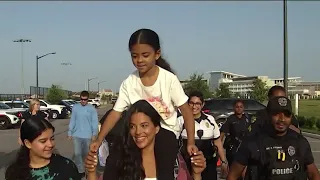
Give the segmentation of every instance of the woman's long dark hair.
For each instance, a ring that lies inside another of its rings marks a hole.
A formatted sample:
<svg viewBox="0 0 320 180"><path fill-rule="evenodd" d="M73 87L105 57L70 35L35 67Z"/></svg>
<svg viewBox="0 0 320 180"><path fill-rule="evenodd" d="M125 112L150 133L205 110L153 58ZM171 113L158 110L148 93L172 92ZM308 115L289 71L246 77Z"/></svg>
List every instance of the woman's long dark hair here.
<svg viewBox="0 0 320 180"><path fill-rule="evenodd" d="M160 122L161 118L157 111L145 100L139 100L130 107L126 114L125 119L125 126L123 134L123 138L121 143L116 145L117 149L121 152L121 157L116 164L118 172L117 173L120 180L140 180L145 178L145 172L142 163L142 158L141 151L134 142L133 138L130 134L130 121L133 114L139 112L143 113L148 116L156 127L160 126Z"/></svg>
<svg viewBox="0 0 320 180"><path fill-rule="evenodd" d="M151 46L155 51L161 50L159 37L157 33L150 29L140 29L138 30L132 34L129 40L129 50L131 51L133 45L138 44L147 44ZM171 67L169 63L163 58L160 56L156 61L156 65L174 74L174 72Z"/></svg>
<svg viewBox="0 0 320 180"><path fill-rule="evenodd" d="M45 131L45 130L50 129L55 130L51 123L46 120L37 118L38 119L28 119L23 122L20 129L20 137L23 144L18 151L16 159L10 164L6 170L5 175L5 179L8 180L26 180L30 178L30 161L29 152L30 150L25 146L24 141L27 140L31 142L33 141Z"/></svg>

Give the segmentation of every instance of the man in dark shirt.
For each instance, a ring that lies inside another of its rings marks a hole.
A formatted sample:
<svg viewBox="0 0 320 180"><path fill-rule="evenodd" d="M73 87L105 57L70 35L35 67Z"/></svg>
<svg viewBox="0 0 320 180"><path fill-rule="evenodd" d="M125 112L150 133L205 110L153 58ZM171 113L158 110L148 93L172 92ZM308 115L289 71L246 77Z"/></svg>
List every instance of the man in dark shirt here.
<svg viewBox="0 0 320 180"><path fill-rule="evenodd" d="M314 163L314 159L311 150L309 142L300 134L289 128L292 118L292 108L290 100L283 96L270 98L267 108L268 115L271 117L271 123L265 126L266 130L258 135L257 137L250 137L242 143L229 172L227 180L235 180L240 177L243 170L247 165L246 179L255 180L306 180L307 176L311 180L319 180L320 178L319 171Z"/></svg>
<svg viewBox="0 0 320 180"><path fill-rule="evenodd" d="M264 130L265 130L264 126L270 124L270 117L266 109L261 109L263 110L258 111L255 116L251 117L253 118L251 128L251 135L255 136ZM282 96L286 96L285 89L281 86L272 86L268 92L268 98L269 100L273 98L274 97ZM290 128L291 129L295 131L300 133L299 124L299 123L295 116L293 114L291 123Z"/></svg>

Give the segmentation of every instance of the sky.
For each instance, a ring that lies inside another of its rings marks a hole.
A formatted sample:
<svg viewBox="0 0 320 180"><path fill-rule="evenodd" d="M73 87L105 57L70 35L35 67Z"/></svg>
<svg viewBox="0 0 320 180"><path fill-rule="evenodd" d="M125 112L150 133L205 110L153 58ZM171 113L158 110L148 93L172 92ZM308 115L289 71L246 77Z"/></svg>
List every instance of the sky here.
<svg viewBox="0 0 320 180"><path fill-rule="evenodd" d="M149 28L157 32L160 38L163 55L171 65L181 80L187 79L193 73L208 75L207 72L221 70L250 76L257 75L264 75L273 78L283 77L283 5L281 1L255 1L221 2L217 1L177 2L110 2L106 1L86 2L60 2L32 2L0 2L0 73L0 93L21 93L21 45L12 41L21 38L31 39L32 43L25 43L23 56L25 93L29 93L29 86L36 86L36 56L52 52L57 54L47 56L39 60L39 87L50 87L52 83L60 85L65 89L76 91L84 90L88 78L99 77L90 82L90 90L97 90L98 81L106 81L99 86L117 92L122 81L135 70L128 49L128 41L131 34L141 28ZM320 61L320 1L288 1L288 42L289 76L301 77L306 81L320 81L319 73ZM71 65L61 65L61 63L71 63Z"/></svg>

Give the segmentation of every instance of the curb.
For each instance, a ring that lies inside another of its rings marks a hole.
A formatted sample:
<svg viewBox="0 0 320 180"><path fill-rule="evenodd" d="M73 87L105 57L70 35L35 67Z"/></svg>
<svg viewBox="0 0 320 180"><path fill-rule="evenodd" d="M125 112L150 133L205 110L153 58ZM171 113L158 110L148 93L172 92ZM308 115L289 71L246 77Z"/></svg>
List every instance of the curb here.
<svg viewBox="0 0 320 180"><path fill-rule="evenodd" d="M316 139L320 139L320 135L306 132L302 132L302 135L306 137L310 137Z"/></svg>

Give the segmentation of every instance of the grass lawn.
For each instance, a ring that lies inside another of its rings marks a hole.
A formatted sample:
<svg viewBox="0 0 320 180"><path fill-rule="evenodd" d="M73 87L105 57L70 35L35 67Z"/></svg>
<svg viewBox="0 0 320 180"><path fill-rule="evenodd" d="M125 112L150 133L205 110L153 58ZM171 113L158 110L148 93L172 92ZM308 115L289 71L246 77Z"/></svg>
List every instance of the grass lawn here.
<svg viewBox="0 0 320 180"><path fill-rule="evenodd" d="M300 116L311 117L313 116L318 118L319 120L320 118L320 100L299 100L299 110L298 115ZM292 105L294 112L295 110L295 100L292 100Z"/></svg>

